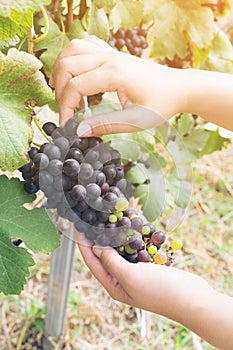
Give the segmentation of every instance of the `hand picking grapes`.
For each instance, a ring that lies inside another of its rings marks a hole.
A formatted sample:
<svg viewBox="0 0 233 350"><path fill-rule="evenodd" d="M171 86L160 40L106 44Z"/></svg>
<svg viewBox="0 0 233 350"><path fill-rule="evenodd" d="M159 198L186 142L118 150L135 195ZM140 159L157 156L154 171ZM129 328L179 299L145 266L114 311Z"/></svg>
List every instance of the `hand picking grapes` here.
<svg viewBox="0 0 233 350"><path fill-rule="evenodd" d="M233 76L228 74L188 69L183 70L171 68L117 51L96 37L89 37L82 40L73 40L60 54L54 66L50 82L55 89L57 99L59 103L60 116L63 123L71 118L82 97L105 92L116 91L122 106L122 110L87 118L78 127L78 136L91 137L112 133L131 132L154 127L178 113L188 112L199 115L209 121L233 131ZM79 248L87 265L98 280L106 289L111 297L124 303L156 313L179 322L219 349L229 350L233 349L233 334L232 330L233 310L233 298L215 291L203 278L182 270L158 264L145 263L140 260L135 265L123 259L117 251L111 247L102 247L104 242L96 242L93 247L89 239L79 233ZM153 111L142 118L140 112L141 107ZM112 222L122 220L113 213L111 218ZM82 196L83 190L75 190L74 196ZM148 231L149 237L151 243L153 233ZM141 229L142 237L145 237L146 232ZM38 161L44 164L41 155ZM67 164L65 168L70 169L71 164ZM90 196L95 192L90 188ZM57 171L57 163L53 170ZM93 153L90 158L95 158ZM50 149L45 152L50 153Z"/></svg>

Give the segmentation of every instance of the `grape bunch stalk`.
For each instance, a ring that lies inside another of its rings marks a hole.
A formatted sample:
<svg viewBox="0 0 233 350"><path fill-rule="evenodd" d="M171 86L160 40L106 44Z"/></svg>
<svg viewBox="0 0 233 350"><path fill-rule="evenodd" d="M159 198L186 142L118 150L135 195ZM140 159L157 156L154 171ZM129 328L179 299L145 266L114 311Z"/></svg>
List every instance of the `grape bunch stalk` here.
<svg viewBox="0 0 233 350"><path fill-rule="evenodd" d="M59 216L67 219L74 224L77 231L84 232L85 236L94 244L114 247L122 257L131 262L153 262L159 264L171 265L173 261L173 251L181 248L182 243L174 239L166 249L160 249L167 238L162 231L158 231L153 224L146 222L134 209L129 207L129 201L133 194L131 183L124 178L124 170L121 164L120 153L111 147L110 143L104 143L100 137L80 138L77 134L78 122L73 118L67 121L64 127L58 127L52 122L47 122L41 127L47 135L48 141L39 147L31 147L28 153L29 162L19 168L24 180L24 188L26 192L33 194L40 190L44 193L46 200L43 206L48 209L56 209Z"/></svg>
<svg viewBox="0 0 233 350"><path fill-rule="evenodd" d="M132 29L130 30L126 30L122 28L120 28L116 33L110 32L109 45L110 45L120 51L120 50L124 50L124 49L131 54L136 56L141 57L143 52L148 46L148 44L146 38L147 34L147 30L139 28Z"/></svg>

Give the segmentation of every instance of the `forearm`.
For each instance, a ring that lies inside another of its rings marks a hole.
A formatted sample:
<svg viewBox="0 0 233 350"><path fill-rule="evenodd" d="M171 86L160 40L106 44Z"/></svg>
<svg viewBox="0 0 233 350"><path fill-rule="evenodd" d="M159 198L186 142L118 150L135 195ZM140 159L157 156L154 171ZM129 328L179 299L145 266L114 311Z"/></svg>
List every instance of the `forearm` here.
<svg viewBox="0 0 233 350"><path fill-rule="evenodd" d="M183 112L190 112L199 115L208 121L233 131L233 75L224 73L188 69L183 71L183 77L181 74L181 79L182 89L184 89L184 101Z"/></svg>

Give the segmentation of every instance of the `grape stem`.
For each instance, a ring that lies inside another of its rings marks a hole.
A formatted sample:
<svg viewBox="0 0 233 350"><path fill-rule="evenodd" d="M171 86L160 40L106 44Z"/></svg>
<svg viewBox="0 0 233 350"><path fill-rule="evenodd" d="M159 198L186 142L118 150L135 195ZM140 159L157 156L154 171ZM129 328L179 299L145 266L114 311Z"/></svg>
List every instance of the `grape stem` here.
<svg viewBox="0 0 233 350"><path fill-rule="evenodd" d="M49 21L47 13L44 7L42 5L41 7L41 11L43 15L43 17L45 21L44 31L41 35L37 37L33 40L35 42L33 43L37 43L43 40L48 35L49 29Z"/></svg>
<svg viewBox="0 0 233 350"><path fill-rule="evenodd" d="M43 136L51 143L52 143L51 138L45 133L40 124L39 120L35 115L34 118L34 122L37 127Z"/></svg>

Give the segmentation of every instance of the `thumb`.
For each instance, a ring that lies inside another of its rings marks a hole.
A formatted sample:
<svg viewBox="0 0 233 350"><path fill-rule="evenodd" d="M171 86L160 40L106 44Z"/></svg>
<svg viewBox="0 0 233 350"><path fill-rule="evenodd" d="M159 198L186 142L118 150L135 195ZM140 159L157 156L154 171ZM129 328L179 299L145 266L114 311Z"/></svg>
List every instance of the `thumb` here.
<svg viewBox="0 0 233 350"><path fill-rule="evenodd" d="M159 113L156 113L144 107L136 105L131 105L123 110L111 112L103 114L96 115L92 117L89 117L82 121L79 126L77 132L80 137L101 136L101 135L123 133L137 132L146 129L152 128L163 123L164 120Z"/></svg>
<svg viewBox="0 0 233 350"><path fill-rule="evenodd" d="M93 246L93 251L96 256L100 259L106 271L118 281L123 284L128 280L128 275L127 271L129 271L130 263L121 257L116 250L111 247L107 247Z"/></svg>

